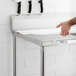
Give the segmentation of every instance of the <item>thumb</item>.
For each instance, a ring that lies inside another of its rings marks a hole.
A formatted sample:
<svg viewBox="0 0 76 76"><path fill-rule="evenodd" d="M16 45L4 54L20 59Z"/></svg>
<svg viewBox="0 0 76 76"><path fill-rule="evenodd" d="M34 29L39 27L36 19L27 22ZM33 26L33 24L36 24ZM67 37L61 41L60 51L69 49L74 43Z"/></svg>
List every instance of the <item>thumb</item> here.
<svg viewBox="0 0 76 76"><path fill-rule="evenodd" d="M60 24L56 26L58 28L63 25L63 22L60 23Z"/></svg>
<svg viewBox="0 0 76 76"><path fill-rule="evenodd" d="M63 22L60 23L60 24L56 26L58 28L63 25Z"/></svg>
<svg viewBox="0 0 76 76"><path fill-rule="evenodd" d="M58 28L62 25L57 25L56 28Z"/></svg>

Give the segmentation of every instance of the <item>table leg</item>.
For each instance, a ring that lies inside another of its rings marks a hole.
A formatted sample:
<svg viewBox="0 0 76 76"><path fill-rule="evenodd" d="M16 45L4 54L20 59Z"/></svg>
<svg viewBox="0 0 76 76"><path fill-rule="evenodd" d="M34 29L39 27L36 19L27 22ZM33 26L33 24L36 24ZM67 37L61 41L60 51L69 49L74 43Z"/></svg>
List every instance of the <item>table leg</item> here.
<svg viewBox="0 0 76 76"><path fill-rule="evenodd" d="M40 58L41 62L40 60L41 65L40 63L41 66L40 67L41 71L40 69L41 75L42 76L44 76L44 46L41 46L40 55L41 53Z"/></svg>
<svg viewBox="0 0 76 76"><path fill-rule="evenodd" d="M16 76L16 38L17 37L13 36L13 76Z"/></svg>

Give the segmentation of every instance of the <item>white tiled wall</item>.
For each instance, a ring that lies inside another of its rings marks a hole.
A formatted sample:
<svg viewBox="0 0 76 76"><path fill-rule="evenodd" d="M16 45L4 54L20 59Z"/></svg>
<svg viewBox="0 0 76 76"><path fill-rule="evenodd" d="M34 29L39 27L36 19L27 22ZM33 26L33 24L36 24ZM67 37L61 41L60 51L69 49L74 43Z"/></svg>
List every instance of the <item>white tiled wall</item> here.
<svg viewBox="0 0 76 76"><path fill-rule="evenodd" d="M44 2L45 7L44 5L44 11L45 13L49 13L54 12L52 13L57 12L55 13L60 12L76 12L75 7L76 7L75 3L76 5L76 1L74 0L52 0L54 1L48 0L43 0Z"/></svg>
<svg viewBox="0 0 76 76"><path fill-rule="evenodd" d="M13 14L16 14L16 3L12 0L1 0L0 3L0 76L12 76L12 36L11 36L9 24L10 24L10 20L9 16ZM45 9L47 9L47 7L48 7L49 11L47 10L44 12L55 12L53 13L58 12L67 12L71 10L71 12L76 12L76 1L74 0L47 0L51 2L49 2L50 4L50 9L49 6L47 6L47 4L48 2L44 3L46 4ZM74 66L75 62L74 64L75 60L76 60L75 58L75 54L76 52L74 48L75 48L75 45L74 44L70 46L72 46L72 47L70 51L70 55L68 54L67 56L68 51L63 51L65 52L61 51L63 52L60 51L60 53L64 53L66 55L62 55L61 58L59 56L61 55L55 56L55 55L59 53L55 52L57 53L53 52L55 53L52 52L53 56L52 54L52 57L50 53L46 58L47 59L46 62L47 65L51 64L55 64L56 61L57 64L60 63L60 60L63 64L63 62L68 60L69 62L70 60L69 61L69 56L71 57L71 61L74 61L74 62L69 65L73 64ZM34 53L33 55L34 57L31 59L31 64L27 64L30 63L30 61L29 61L31 57L30 58L31 54L30 55L29 51L25 51L25 53L28 53L25 56L25 58L20 58L18 62L21 63L17 65L20 67L20 65L23 70L24 68L24 67L28 66L28 67L32 66L36 65L34 66L39 66L39 63L37 64L34 62L34 63L33 65L33 61L35 61L37 60L35 59L37 58L39 62L39 54L38 50L37 53L37 55L35 51L36 47L35 49L31 51L34 51L30 53ZM63 70L60 72L61 71L56 72L56 75L54 72L50 72L49 71L48 76L56 76L54 75L60 76L64 76L66 74L68 76L75 76L75 71L74 69L72 70ZM21 73L17 75L20 76L25 76L28 74L24 73L26 74L22 73L25 72L20 70L22 69L16 69L20 72L17 73ZM19 57L22 57L23 53L20 53L23 51L19 51ZM20 42L21 46L20 47L22 46L22 48L21 48L19 49L25 50L23 49L24 43L23 46L22 45L22 41ZM35 73L36 76L39 76L39 73ZM30 69L31 72L31 69L29 68L26 68L28 72L28 69ZM33 74L30 76L34 76L34 72ZM34 67L38 69L40 68L36 67ZM33 68L32 73L34 70ZM35 58L35 57L36 56L38 57ZM19 62L23 61L22 62L22 63ZM56 60L54 59L57 58ZM28 75L29 76L30 72ZM27 57L28 55L29 57ZM27 59L28 58L28 62ZM26 73L26 70L25 71Z"/></svg>
<svg viewBox="0 0 76 76"><path fill-rule="evenodd" d="M76 50L75 52L76 48L76 43L72 44L63 44L52 46L45 47L45 76L76 76ZM40 76L40 47L34 44L27 41L23 40L19 38L17 38L17 75L19 76L23 75L21 76L32 76L30 75L35 76Z"/></svg>
<svg viewBox="0 0 76 76"><path fill-rule="evenodd" d="M62 12L76 12L75 6L76 7L76 1L75 0L43 0L43 5L44 5L44 13L58 13L58 12L61 12L62 13ZM38 0L32 0L33 7L32 7L32 13L39 13L40 10L40 8L38 3ZM27 0L22 0L22 14L27 13L27 11L28 9L25 9L28 4ZM27 7L27 8L29 8ZM25 2L26 1L26 2ZM26 4L25 3L26 3Z"/></svg>
<svg viewBox="0 0 76 76"><path fill-rule="evenodd" d="M12 37L10 31L10 24L9 26L10 20L10 15L15 14L16 14L15 10L16 10L15 6L16 8L16 4L14 4L13 0L0 0L0 76L12 76Z"/></svg>
<svg viewBox="0 0 76 76"><path fill-rule="evenodd" d="M54 56L55 58L56 59L52 59L53 61L55 62L51 64L51 63L48 65L46 65L46 75L48 71L49 72L53 72L56 74L53 76L75 76L76 74L76 58L75 60L76 56L75 50L76 48L76 44L65 44L67 45L63 44L62 45L54 46L47 47L45 48L46 54L46 58L48 54L49 55L51 56L49 57ZM51 58L48 58L50 59L49 62L50 60L51 62ZM47 62L48 60L49 59L46 60ZM74 52L73 53L73 51L74 51Z"/></svg>
<svg viewBox="0 0 76 76"><path fill-rule="evenodd" d="M40 72L40 66L39 68L40 64L40 47L36 45L26 41L19 38L17 38L17 75L20 76L31 76L29 75L35 76L39 76Z"/></svg>

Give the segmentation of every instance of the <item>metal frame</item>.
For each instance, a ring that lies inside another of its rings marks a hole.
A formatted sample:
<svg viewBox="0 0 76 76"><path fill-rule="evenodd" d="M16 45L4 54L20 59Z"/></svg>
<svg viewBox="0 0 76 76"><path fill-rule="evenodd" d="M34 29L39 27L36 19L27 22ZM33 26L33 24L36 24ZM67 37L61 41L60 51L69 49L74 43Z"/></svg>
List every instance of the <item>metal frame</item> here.
<svg viewBox="0 0 76 76"><path fill-rule="evenodd" d="M17 76L16 69L16 36L13 36L13 76ZM40 76L44 76L44 70L45 72L44 63L44 56L45 58L44 53L44 46L39 46L41 47L40 54Z"/></svg>
<svg viewBox="0 0 76 76"><path fill-rule="evenodd" d="M11 27L10 25L10 30L12 31L13 37L13 76L17 76L16 65L16 41L17 39L15 38L19 37L34 43L40 46L41 47L40 54L40 76L44 76L45 74L45 67L44 63L45 65L44 61L45 63L44 58L45 60L44 51L44 47L47 45L42 45L44 44L40 41L35 40L24 36L20 34L19 34L16 32L11 29L13 29L12 26L12 15L10 18L11 22L10 20L11 24L10 22ZM51 44L48 45L51 46ZM72 43L71 41L70 43ZM76 34L75 33L75 35L76 35ZM68 43L69 43L69 42L68 41Z"/></svg>
<svg viewBox="0 0 76 76"><path fill-rule="evenodd" d="M13 76L16 76L16 38L17 37L13 36Z"/></svg>
<svg viewBox="0 0 76 76"><path fill-rule="evenodd" d="M45 65L44 56L45 58L44 53L44 46L41 46L40 55L40 61L41 59L40 64L41 62L40 66L41 65L40 67L41 71L40 69L41 75L39 76L44 76L45 74L45 70L44 63Z"/></svg>

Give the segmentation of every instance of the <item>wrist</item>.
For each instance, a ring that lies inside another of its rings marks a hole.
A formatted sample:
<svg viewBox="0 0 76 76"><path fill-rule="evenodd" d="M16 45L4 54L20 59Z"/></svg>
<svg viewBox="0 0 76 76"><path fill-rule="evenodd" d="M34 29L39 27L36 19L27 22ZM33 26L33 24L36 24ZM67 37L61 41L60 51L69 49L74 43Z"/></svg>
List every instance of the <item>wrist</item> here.
<svg viewBox="0 0 76 76"><path fill-rule="evenodd" d="M74 18L68 21L71 27L72 26L76 24L76 17L74 17Z"/></svg>
<svg viewBox="0 0 76 76"><path fill-rule="evenodd" d="M69 20L68 22L69 26L73 26L74 24L72 20Z"/></svg>

